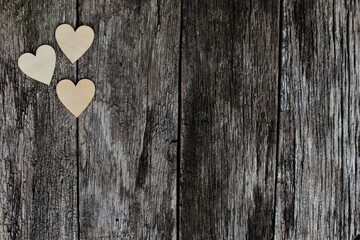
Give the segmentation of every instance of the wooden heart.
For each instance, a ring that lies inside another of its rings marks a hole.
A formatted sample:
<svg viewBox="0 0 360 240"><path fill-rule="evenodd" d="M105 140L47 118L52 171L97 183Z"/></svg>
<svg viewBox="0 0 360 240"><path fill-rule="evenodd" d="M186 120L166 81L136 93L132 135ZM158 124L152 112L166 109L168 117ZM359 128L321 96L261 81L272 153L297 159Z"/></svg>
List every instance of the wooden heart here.
<svg viewBox="0 0 360 240"><path fill-rule="evenodd" d="M51 81L54 72L56 61L56 55L54 50L51 46L47 45L41 45L37 50L35 55L30 53L26 53L20 56L18 60L18 65L21 70L27 75L32 78L38 81L49 85Z"/></svg>
<svg viewBox="0 0 360 240"><path fill-rule="evenodd" d="M77 117L84 111L91 101L94 96L95 92L95 86L92 81L87 79L83 79L78 82L76 86L71 80L65 79L59 82L56 87L56 91L58 96L60 100L69 111L76 117Z"/></svg>
<svg viewBox="0 0 360 240"><path fill-rule="evenodd" d="M93 29L89 27L84 25L84 26L79 27L75 32L71 25L65 24L61 24L63 25L58 26L55 32L55 37L58 44L61 49L69 60L74 63L89 49L94 39L94 34Z"/></svg>

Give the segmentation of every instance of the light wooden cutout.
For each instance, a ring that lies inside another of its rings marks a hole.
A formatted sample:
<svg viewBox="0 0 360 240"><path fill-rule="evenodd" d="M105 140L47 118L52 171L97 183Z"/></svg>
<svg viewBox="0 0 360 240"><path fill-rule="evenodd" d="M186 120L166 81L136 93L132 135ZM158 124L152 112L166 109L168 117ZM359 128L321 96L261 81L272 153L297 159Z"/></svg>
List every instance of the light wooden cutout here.
<svg viewBox="0 0 360 240"><path fill-rule="evenodd" d="M47 45L41 45L37 50L35 55L30 53L26 53L20 56L18 60L18 65L21 70L27 75L32 78L38 81L49 85L51 81L54 72L56 61L56 55L54 50L51 46Z"/></svg>
<svg viewBox="0 0 360 240"><path fill-rule="evenodd" d="M87 79L83 79L78 82L76 86L71 80L65 79L59 82L56 87L56 91L58 96L60 100L69 111L77 118L86 108L90 103L95 93L95 86L92 81Z"/></svg>
<svg viewBox="0 0 360 240"><path fill-rule="evenodd" d="M84 25L79 27L75 32L71 25L65 24L61 24L63 25L58 26L55 32L55 37L58 44L61 49L70 61L74 63L89 49L94 39L94 31L89 27Z"/></svg>

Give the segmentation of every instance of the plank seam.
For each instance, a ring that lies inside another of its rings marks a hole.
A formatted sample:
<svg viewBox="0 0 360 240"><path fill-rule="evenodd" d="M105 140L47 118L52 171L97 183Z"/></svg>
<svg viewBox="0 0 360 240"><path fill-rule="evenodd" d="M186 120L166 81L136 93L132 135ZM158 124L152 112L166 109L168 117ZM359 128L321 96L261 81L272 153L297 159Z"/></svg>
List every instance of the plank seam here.
<svg viewBox="0 0 360 240"><path fill-rule="evenodd" d="M77 190L76 188L77 197L76 202L77 200L77 211L76 215L77 223L77 237L79 240L81 236L80 233L80 155L79 140L80 142L79 136L80 138L79 129L79 118L76 118L76 146L77 164L76 162L77 168L76 170L77 174L76 178L77 180ZM76 20L76 25L75 30L79 25L79 0L76 0L76 17L75 22ZM77 60L76 62L76 82L78 81L79 75L79 65Z"/></svg>
<svg viewBox="0 0 360 240"><path fill-rule="evenodd" d="M181 85L182 77L182 47L183 25L183 0L180 0L180 24L179 45L178 80L178 116L177 149L177 156L176 183L176 239L179 240L180 238L180 194L181 160L181 127L182 105L182 83Z"/></svg>
<svg viewBox="0 0 360 240"><path fill-rule="evenodd" d="M272 239L275 239L276 231L276 218L277 194L278 176L278 172L280 152L280 129L281 107L281 91L282 87L281 83L282 79L282 54L283 34L284 8L284 0L280 0L279 5L280 3L279 10L279 19L278 28L279 32L278 45L278 81L277 92L278 90L277 97L277 115L276 150L275 173L275 181L274 194L273 217L272 221L273 229L273 234Z"/></svg>

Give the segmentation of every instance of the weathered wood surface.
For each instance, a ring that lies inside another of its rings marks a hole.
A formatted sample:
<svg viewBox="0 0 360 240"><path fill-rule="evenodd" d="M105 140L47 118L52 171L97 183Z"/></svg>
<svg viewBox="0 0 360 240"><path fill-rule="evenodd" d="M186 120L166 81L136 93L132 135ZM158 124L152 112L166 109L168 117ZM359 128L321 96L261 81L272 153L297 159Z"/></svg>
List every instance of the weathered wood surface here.
<svg viewBox="0 0 360 240"><path fill-rule="evenodd" d="M70 0L32 1L15 0L11 1L1 1L0 6L0 145L0 239L71 239L76 238L78 229L77 224L77 184L76 121L64 108L58 99L54 89L58 80L65 77L76 79L76 70L74 66L70 65L62 54L58 54L55 74L50 86L31 80L21 73L17 65L17 61L20 55L26 52L34 53L41 44L49 44L54 46L56 51L60 53L55 44L54 33L55 28L60 21L67 21L74 24L76 3Z"/></svg>
<svg viewBox="0 0 360 240"><path fill-rule="evenodd" d="M189 0L184 2L183 11L182 66L181 93L182 102L181 135L181 155L180 234L182 239L270 239L273 234L273 225L276 158L278 82L279 3L268 1L223 1Z"/></svg>
<svg viewBox="0 0 360 240"><path fill-rule="evenodd" d="M278 176L275 239L354 239L360 232L360 213L359 150L359 120L360 80L359 76L360 12L360 3L356 1L305 1L285 0L283 6L284 20L283 18L281 73L281 101Z"/></svg>
<svg viewBox="0 0 360 240"><path fill-rule="evenodd" d="M101 0L0 1L0 239L301 239L355 239L360 233L359 107L360 101L359 87L360 1L295 0L268 1L164 0L109 1ZM56 45L53 32L60 23L68 23L74 26L85 24L95 29L95 40L88 52L75 64L71 64ZM50 87L25 77L18 68L17 59L23 52L33 52L42 44L51 44L57 52L56 72ZM95 82L97 90L93 102L77 120L62 105L55 93L55 83L64 78L76 80L88 78Z"/></svg>
<svg viewBox="0 0 360 240"><path fill-rule="evenodd" d="M177 143L179 59L180 17L180 1L122 1L117 3L105 1L91 1L85 0L79 2L79 23L93 27L96 33L96 38L89 54L79 60L79 78L88 77L94 80L97 87L95 99L87 112L79 118L80 190L80 231L81 239L176 239L176 217Z"/></svg>

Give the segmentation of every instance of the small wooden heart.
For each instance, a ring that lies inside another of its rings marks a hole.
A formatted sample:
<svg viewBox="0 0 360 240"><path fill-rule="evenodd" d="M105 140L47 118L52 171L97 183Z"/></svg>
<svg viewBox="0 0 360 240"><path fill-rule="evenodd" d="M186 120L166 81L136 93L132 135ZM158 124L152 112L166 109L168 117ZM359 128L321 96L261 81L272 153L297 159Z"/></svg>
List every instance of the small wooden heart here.
<svg viewBox="0 0 360 240"><path fill-rule="evenodd" d="M35 55L30 53L26 53L20 56L18 60L18 65L21 70L27 75L32 78L38 81L49 85L51 81L54 72L56 61L56 55L54 50L51 46L47 45L41 45L37 50Z"/></svg>
<svg viewBox="0 0 360 240"><path fill-rule="evenodd" d="M89 49L94 39L94 31L89 27L84 25L84 26L79 27L75 32L71 25L65 24L61 24L63 25L58 26L55 32L55 37L58 44L61 49L69 60L74 63Z"/></svg>
<svg viewBox="0 0 360 240"><path fill-rule="evenodd" d="M71 80L65 79L59 82L56 87L56 91L58 96L60 100L69 111L77 118L86 108L90 103L94 96L95 92L95 85L91 80L87 79L83 79L79 81L76 86Z"/></svg>

